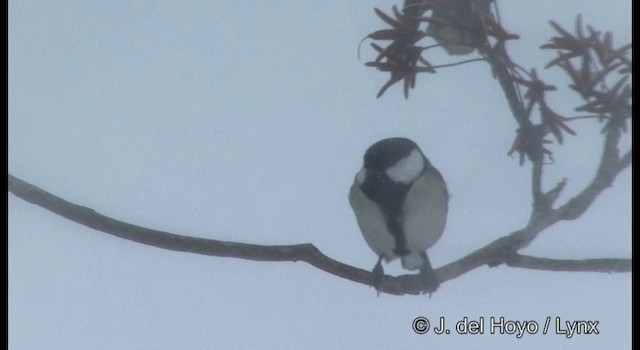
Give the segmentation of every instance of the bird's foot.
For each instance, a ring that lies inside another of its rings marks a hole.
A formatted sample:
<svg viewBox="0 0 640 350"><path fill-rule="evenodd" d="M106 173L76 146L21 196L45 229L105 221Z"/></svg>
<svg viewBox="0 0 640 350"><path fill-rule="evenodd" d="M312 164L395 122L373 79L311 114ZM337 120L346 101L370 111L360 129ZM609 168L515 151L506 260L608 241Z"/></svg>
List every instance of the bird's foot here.
<svg viewBox="0 0 640 350"><path fill-rule="evenodd" d="M425 266L420 269L420 271L418 275L420 279L423 293L427 293L431 294L436 291L439 287L439 282L437 279L435 272L431 266Z"/></svg>
<svg viewBox="0 0 640 350"><path fill-rule="evenodd" d="M382 284L384 273L384 272L382 265L381 266L382 258L381 256L378 261L374 267L372 271L373 276L372 285L376 290L378 297L380 292L380 288Z"/></svg>

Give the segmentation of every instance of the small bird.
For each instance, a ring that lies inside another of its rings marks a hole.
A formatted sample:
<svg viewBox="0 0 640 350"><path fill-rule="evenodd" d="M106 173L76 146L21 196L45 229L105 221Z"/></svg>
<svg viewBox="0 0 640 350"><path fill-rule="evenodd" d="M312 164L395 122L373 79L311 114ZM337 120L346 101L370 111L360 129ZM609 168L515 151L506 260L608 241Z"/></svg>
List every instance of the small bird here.
<svg viewBox="0 0 640 350"><path fill-rule="evenodd" d="M439 172L427 159L416 143L406 138L388 138L377 142L368 148L365 154L363 167L356 175L349 194L349 200L360 229L367 243L379 258L373 270L373 286L379 291L384 273L382 266L382 260L389 262L400 256L403 268L410 270L420 269L420 274L424 283L423 290L430 293L436 290L439 285L426 252L431 247L439 240L443 233L447 217L449 196L444 179Z"/></svg>
<svg viewBox="0 0 640 350"><path fill-rule="evenodd" d="M430 22L427 28L426 34L435 39L445 50L450 55L466 55L472 53L478 45L486 41L484 34L477 32L478 28L473 28L474 22L482 18L487 18L494 21L494 16L491 10L491 5L495 0L450 0L440 4L438 8L433 11L431 18L440 20L440 22Z"/></svg>

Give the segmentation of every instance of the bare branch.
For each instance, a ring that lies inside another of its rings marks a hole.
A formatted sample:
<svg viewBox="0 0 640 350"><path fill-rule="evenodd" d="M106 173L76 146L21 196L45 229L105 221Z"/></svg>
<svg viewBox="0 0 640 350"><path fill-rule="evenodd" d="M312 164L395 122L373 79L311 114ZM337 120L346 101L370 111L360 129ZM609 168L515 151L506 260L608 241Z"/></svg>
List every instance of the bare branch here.
<svg viewBox="0 0 640 350"><path fill-rule="evenodd" d="M339 262L323 254L312 244L283 245L271 246L229 242L174 234L129 224L100 214L89 208L71 203L9 174L8 179L8 188L11 193L28 202L35 204L82 225L131 241L164 249L212 256L229 257L260 261L303 261L324 271L343 278L369 286L374 278L370 272ZM511 264L518 261L514 253L523 243L527 235L525 231L518 231L496 240L484 247L458 260L435 270L438 279L441 283L459 276L483 265L496 266L504 263ZM397 295L424 293L418 275L409 275L394 276L384 276L380 292ZM606 260L593 263L591 269L588 263L574 271L603 271L626 272L620 269L619 258ZM557 265L549 264L543 269L552 271L565 270L559 267L567 264L562 262ZM528 228L530 230L543 230L546 226L541 225ZM538 264L536 268L545 265Z"/></svg>
<svg viewBox="0 0 640 350"><path fill-rule="evenodd" d="M573 260L563 260L543 258L516 254L505 264L511 267L516 267L539 270L552 271L561 271L574 272L578 271L587 272L604 272L608 273L617 272L631 272L631 259L609 259L605 258L595 259Z"/></svg>
<svg viewBox="0 0 640 350"><path fill-rule="evenodd" d="M613 129L608 132L605 139L602 156L600 162L595 178L585 189L557 210L563 220L574 220L583 214L602 191L611 186L617 175L623 170L630 166L631 162L631 149L626 153L623 158L619 158L619 153L618 146L620 138L620 130Z"/></svg>
<svg viewBox="0 0 640 350"><path fill-rule="evenodd" d="M548 203L544 199L542 188L543 164L543 159L539 158L533 162L532 169L532 188L533 208L532 215L538 215L548 211L549 207Z"/></svg>
<svg viewBox="0 0 640 350"><path fill-rule="evenodd" d="M139 243L169 250L213 256L239 258L260 261L304 261L318 268L347 279L365 284L370 284L370 273L338 262L322 254L316 247L311 244L269 246L222 241L175 234L151 229L126 223L100 214L92 209L69 202L9 174L8 179L8 188L10 192L28 202L35 204L82 225L125 239Z"/></svg>
<svg viewBox="0 0 640 350"><path fill-rule="evenodd" d="M522 129L527 130L531 129L533 126L529 119L525 108L518 91L517 85L509 69L509 57L505 54L501 54L495 49L488 46L481 48L481 53L486 59L491 66L494 76L498 79L506 98L513 116Z"/></svg>
<svg viewBox="0 0 640 350"><path fill-rule="evenodd" d="M451 67L465 64L478 61L485 61L485 59L483 58L473 58L475 59L470 59L458 62L446 64L436 65L431 66L431 68L435 69L442 68Z"/></svg>

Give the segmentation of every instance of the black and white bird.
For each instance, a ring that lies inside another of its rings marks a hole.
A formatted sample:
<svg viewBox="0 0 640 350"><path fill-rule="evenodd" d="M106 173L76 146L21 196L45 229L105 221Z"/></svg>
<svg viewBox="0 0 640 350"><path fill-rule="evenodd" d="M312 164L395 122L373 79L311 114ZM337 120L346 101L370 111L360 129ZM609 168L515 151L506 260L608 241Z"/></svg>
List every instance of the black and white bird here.
<svg viewBox="0 0 640 350"><path fill-rule="evenodd" d="M382 282L383 275L382 260L389 262L399 257L404 268L410 270L419 269L424 282L423 291L430 292L437 290L438 284L426 251L438 241L443 233L447 217L449 197L444 179L439 172L427 159L416 143L406 138L389 138L377 142L368 148L364 156L363 168L357 173L349 194L349 200L356 217L360 229L367 243L379 258L373 270L374 277L373 286L378 290Z"/></svg>

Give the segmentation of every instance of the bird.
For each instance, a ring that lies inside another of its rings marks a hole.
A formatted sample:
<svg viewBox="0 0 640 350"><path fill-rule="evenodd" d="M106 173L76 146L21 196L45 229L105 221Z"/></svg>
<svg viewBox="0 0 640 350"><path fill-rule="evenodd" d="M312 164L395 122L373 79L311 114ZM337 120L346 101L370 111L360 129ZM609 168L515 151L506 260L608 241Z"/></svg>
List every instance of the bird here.
<svg viewBox="0 0 640 350"><path fill-rule="evenodd" d="M423 292L433 293L439 285L427 254L426 250L434 245L443 235L448 211L449 196L446 184L440 172L433 166L416 143L408 138L395 137L381 140L370 146L365 152L363 166L356 174L348 196L360 230L367 244L378 257L377 262L372 271L373 278L372 285L379 294L384 274L382 260L388 263L400 257L403 269L420 271Z"/></svg>
<svg viewBox="0 0 640 350"><path fill-rule="evenodd" d="M434 38L438 44L440 44L449 55L466 55L470 54L475 50L477 46L485 41L484 35L478 32L473 27L475 20L479 18L487 18L494 21L494 16L491 10L491 5L495 0L450 0L439 5L439 8L433 10L431 18L440 20L430 22L425 33Z"/></svg>

